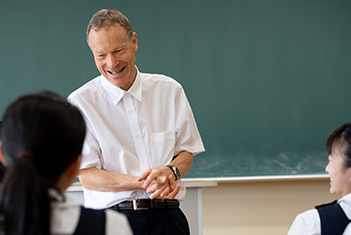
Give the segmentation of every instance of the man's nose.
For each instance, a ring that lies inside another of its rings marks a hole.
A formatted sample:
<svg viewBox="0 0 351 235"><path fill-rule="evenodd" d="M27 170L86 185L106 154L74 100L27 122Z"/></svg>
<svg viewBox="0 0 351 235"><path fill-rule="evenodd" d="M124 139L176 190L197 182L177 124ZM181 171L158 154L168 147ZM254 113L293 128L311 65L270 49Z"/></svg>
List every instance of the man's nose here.
<svg viewBox="0 0 351 235"><path fill-rule="evenodd" d="M107 62L106 63L108 67L113 68L117 67L117 66L119 63L119 61L117 57L113 55L109 55L107 58Z"/></svg>

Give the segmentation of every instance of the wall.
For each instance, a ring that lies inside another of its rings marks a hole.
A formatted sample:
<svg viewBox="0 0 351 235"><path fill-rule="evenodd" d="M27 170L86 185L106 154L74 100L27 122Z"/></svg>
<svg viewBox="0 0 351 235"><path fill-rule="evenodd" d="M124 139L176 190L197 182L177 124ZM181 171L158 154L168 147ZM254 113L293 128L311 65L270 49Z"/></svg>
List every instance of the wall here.
<svg viewBox="0 0 351 235"><path fill-rule="evenodd" d="M333 201L339 197L329 193L329 179L321 180L276 181L271 182L221 183L215 187L203 187L203 234L208 235L219 234L224 235L228 234L233 235L250 235L254 234L267 235L279 235L287 233L296 215L304 211L312 208L316 205Z"/></svg>

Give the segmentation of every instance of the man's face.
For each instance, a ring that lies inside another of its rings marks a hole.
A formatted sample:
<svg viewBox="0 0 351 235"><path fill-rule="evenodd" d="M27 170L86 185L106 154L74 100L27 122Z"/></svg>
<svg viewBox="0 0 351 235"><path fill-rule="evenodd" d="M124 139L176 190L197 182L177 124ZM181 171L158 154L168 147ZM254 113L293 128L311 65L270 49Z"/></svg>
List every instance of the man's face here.
<svg viewBox="0 0 351 235"><path fill-rule="evenodd" d="M96 66L102 75L112 84L124 90L128 90L134 82L136 76L135 57L135 53L138 49L137 36L134 32L133 35L132 40L129 39L125 28L119 25L116 25L108 27L102 27L97 31L91 30L88 35L88 41L94 57Z"/></svg>

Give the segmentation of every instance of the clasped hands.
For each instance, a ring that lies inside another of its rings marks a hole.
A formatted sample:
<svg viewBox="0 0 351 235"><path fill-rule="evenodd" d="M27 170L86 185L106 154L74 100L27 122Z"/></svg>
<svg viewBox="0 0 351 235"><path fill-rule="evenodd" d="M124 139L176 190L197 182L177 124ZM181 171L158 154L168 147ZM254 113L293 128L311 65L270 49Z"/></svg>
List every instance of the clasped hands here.
<svg viewBox="0 0 351 235"><path fill-rule="evenodd" d="M164 200L167 199L174 199L174 197L178 194L180 187L180 185L177 186L173 176L172 174L170 175L166 173L169 171L169 168L163 168L159 169L149 169L147 170L143 173L141 175L137 180L139 182L143 182L143 186L142 186L146 191L148 193L153 193L148 197L151 199L159 198Z"/></svg>

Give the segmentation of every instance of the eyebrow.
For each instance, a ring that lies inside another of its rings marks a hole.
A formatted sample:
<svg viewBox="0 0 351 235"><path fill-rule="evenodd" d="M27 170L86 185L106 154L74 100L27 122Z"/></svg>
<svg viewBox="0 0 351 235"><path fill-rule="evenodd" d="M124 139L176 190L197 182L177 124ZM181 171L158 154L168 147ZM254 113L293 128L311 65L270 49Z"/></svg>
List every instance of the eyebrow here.
<svg viewBox="0 0 351 235"><path fill-rule="evenodd" d="M112 51L113 52L120 50L126 49L128 47L126 46L128 45L124 44L119 46L112 48L114 49L108 50L110 52L106 52L108 53L101 51L103 50L98 50L95 52L93 53L98 55L101 54L107 54Z"/></svg>

